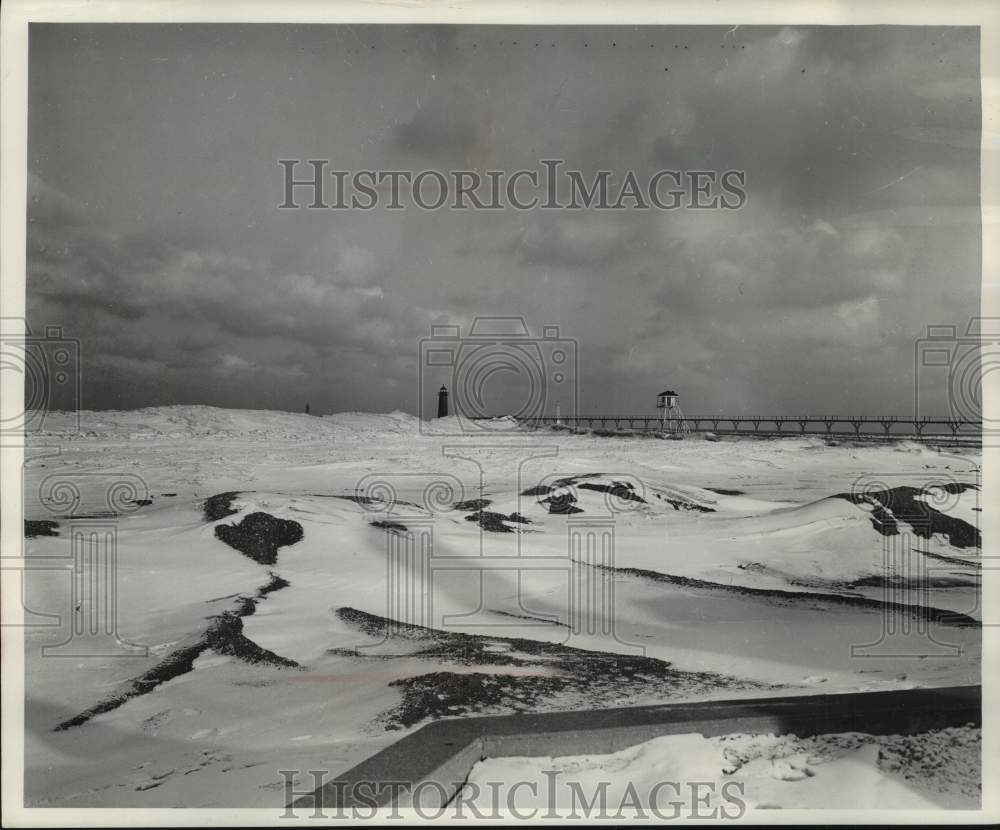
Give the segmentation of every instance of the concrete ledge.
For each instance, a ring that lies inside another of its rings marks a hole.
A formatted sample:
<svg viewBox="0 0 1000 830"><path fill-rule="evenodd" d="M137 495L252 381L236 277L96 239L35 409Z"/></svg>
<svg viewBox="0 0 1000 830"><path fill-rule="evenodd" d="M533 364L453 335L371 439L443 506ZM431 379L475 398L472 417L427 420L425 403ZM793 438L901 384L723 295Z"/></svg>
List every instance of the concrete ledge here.
<svg viewBox="0 0 1000 830"><path fill-rule="evenodd" d="M713 701L580 711L448 719L429 723L307 795L297 798L288 806L298 809L386 806L394 803L407 807L415 794L422 806L437 807L453 798L475 764L486 757L551 756L612 753L665 734L700 733L707 737L740 732L809 735L854 731L875 734L907 734L966 724L981 725L981 685L889 691Z"/></svg>

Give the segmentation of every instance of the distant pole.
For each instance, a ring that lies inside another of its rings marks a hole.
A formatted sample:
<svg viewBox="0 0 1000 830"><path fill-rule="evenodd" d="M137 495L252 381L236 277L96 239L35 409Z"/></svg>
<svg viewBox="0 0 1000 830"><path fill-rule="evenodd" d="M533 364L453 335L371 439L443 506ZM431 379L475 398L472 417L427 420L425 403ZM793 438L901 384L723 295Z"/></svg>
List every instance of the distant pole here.
<svg viewBox="0 0 1000 830"><path fill-rule="evenodd" d="M440 388L438 398L438 412L437 417L440 418L448 416L448 392L445 386L443 384Z"/></svg>
<svg viewBox="0 0 1000 830"><path fill-rule="evenodd" d="M308 402L305 406L305 414L310 414L310 405Z"/></svg>

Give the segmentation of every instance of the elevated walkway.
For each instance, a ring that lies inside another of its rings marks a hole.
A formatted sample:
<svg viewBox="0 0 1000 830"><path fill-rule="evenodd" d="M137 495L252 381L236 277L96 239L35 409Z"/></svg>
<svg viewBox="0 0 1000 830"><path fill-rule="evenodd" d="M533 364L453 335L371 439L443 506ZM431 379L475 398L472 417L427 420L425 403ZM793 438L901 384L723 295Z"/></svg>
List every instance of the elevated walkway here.
<svg viewBox="0 0 1000 830"><path fill-rule="evenodd" d="M420 804L431 808L451 801L466 780L473 766L482 759L515 756L556 756L611 753L668 734L699 733L707 737L734 733L793 734L801 736L846 732L858 732L881 735L908 734L967 724L981 725L981 685L870 692L711 701L595 710L448 719L429 723L307 795L301 795L288 806L306 817L317 807L328 815L340 808Z"/></svg>

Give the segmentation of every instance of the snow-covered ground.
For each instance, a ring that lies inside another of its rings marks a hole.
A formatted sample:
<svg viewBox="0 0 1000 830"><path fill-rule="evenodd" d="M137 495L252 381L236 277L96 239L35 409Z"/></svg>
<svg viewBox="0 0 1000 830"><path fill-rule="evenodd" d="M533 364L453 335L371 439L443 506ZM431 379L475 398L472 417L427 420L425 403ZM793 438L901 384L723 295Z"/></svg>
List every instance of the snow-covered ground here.
<svg viewBox="0 0 1000 830"><path fill-rule="evenodd" d="M471 816L473 807L487 815L497 806L527 814L534 808L540 814L550 809L564 816L590 816L594 818L613 818L621 807L640 810L640 815L656 818L740 818L747 809L980 809L981 730L965 726L910 736L877 736L849 733L809 737L733 734L708 739L699 734L666 735L612 754L548 758L511 757L484 760L473 767L455 810Z"/></svg>
<svg viewBox="0 0 1000 830"><path fill-rule="evenodd" d="M669 441L513 430L504 420L478 435L462 435L454 418L422 425L410 414L324 416L180 407L49 416L25 455L25 519L57 521L56 536L39 535L24 542L30 557L69 557L69 531L84 516L115 526L117 535L117 629L120 637L149 651L121 656L42 656L41 648L65 641L73 609L67 571L33 571L26 582L26 604L32 611L63 614L63 627L27 629L26 798L38 806L280 806L284 798L281 769L343 771L433 716L763 695L974 683L979 679L978 451L941 452L913 443L830 446L816 438ZM300 526L301 539L270 550L238 541L259 517L221 539L215 528L240 524L255 513ZM110 518L107 489L125 479L137 489L111 499ZM66 480L80 493L75 506L67 500Z"/></svg>

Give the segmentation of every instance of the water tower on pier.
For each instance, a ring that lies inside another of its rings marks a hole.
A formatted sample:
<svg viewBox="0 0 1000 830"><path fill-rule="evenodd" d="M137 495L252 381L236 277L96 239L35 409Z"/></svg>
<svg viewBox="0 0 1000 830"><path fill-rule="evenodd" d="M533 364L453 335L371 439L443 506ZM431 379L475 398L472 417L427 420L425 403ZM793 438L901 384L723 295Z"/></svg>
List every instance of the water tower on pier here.
<svg viewBox="0 0 1000 830"><path fill-rule="evenodd" d="M661 432L676 435L686 434L689 430L679 404L679 396L675 390L667 390L657 395L657 407L660 411L661 427Z"/></svg>

